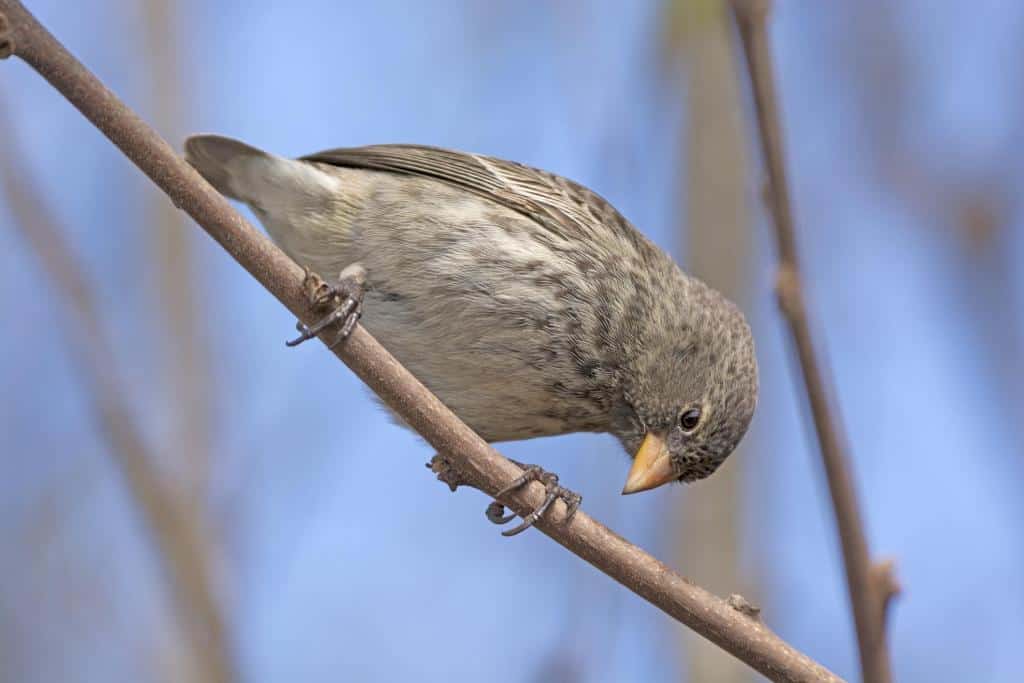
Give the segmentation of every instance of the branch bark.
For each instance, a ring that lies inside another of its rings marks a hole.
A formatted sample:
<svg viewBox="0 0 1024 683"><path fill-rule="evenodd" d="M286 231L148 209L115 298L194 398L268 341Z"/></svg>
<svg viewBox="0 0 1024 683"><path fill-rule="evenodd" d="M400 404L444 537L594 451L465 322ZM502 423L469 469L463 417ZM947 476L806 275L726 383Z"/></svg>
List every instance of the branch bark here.
<svg viewBox="0 0 1024 683"><path fill-rule="evenodd" d="M96 296L78 261L29 174L15 146L16 139L0 111L0 138L5 140L4 154L0 154L0 185L20 231L37 256L50 283L65 302L66 312L52 317L66 326L67 348L89 391L91 411L109 447L109 452L154 539L161 569L170 588L170 601L198 671L199 680L209 683L230 683L235 677L224 621L211 584L202 535L187 507L161 482L155 455L147 446L142 431L119 384L115 360L119 355L102 328Z"/></svg>
<svg viewBox="0 0 1024 683"><path fill-rule="evenodd" d="M890 563L872 564L850 468L848 450L839 418L829 402L831 393L815 348L801 281L793 216L783 156L783 141L766 27L771 0L733 0L732 8L741 37L756 110L763 156L768 172L768 197L779 255L776 293L795 345L817 436L823 465L835 514L858 641L862 674L866 683L890 683L892 676L885 631L887 605L898 589Z"/></svg>
<svg viewBox="0 0 1024 683"><path fill-rule="evenodd" d="M162 140L53 38L17 0L0 0L0 11L9 23L6 34L0 27L0 55L5 45L44 77L106 135L182 209L190 215L254 277L303 322L312 323L315 317L301 289L302 270L248 223ZM757 620L693 584L663 564L580 511L569 524L564 523L565 507L560 500L537 526L545 534L647 600L775 681L840 681L834 674L793 648ZM412 427L466 476L491 496L521 472L464 424L404 368L360 325L347 340L332 351ZM542 501L543 488L535 483L500 500L519 514L526 514Z"/></svg>

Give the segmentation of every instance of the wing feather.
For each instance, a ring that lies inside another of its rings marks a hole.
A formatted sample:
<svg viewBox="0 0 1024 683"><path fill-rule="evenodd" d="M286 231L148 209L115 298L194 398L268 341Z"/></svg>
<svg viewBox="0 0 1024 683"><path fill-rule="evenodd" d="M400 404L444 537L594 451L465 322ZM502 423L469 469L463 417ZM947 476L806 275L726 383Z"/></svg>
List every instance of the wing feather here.
<svg viewBox="0 0 1024 683"><path fill-rule="evenodd" d="M610 235L626 240L636 248L646 242L629 222L602 197L582 185L557 175L518 163L485 156L420 145L387 144L352 148L331 149L302 157L304 161L428 177L457 186L528 216L551 232L567 239L582 237L592 239Z"/></svg>

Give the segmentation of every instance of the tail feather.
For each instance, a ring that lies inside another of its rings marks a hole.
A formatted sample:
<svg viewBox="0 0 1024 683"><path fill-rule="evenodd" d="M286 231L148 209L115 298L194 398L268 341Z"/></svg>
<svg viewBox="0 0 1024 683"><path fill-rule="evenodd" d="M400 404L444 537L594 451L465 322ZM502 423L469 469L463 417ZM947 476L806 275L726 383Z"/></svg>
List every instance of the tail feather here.
<svg viewBox="0 0 1024 683"><path fill-rule="evenodd" d="M227 197L251 203L254 198L245 179L252 176L256 167L272 162L273 157L264 151L232 138L215 135L196 135L188 137L184 143L185 160L191 165L216 189Z"/></svg>
<svg viewBox="0 0 1024 683"><path fill-rule="evenodd" d="M309 162L277 156L234 139L216 135L194 135L185 140L185 159L216 189L227 197L245 202L254 208L282 217L286 214L321 206L341 189L338 173L328 172Z"/></svg>
<svg viewBox="0 0 1024 683"><path fill-rule="evenodd" d="M342 171L322 168L317 164L275 155L230 138L214 135L194 135L184 142L185 158L217 191L230 198L242 201L251 207L276 243L297 262L335 273L340 264L323 245L344 241L352 216L352 183L342 182Z"/></svg>

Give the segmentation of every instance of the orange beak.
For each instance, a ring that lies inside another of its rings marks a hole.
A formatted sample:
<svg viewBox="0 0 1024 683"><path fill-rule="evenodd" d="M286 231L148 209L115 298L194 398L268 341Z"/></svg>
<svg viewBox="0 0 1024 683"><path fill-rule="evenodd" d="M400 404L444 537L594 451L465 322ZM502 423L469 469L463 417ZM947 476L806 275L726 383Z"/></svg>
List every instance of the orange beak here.
<svg viewBox="0 0 1024 683"><path fill-rule="evenodd" d="M677 478L673 471L666 441L665 435L649 432L646 436L635 456L633 465L628 475L625 486L622 491L623 495L649 490L660 486Z"/></svg>

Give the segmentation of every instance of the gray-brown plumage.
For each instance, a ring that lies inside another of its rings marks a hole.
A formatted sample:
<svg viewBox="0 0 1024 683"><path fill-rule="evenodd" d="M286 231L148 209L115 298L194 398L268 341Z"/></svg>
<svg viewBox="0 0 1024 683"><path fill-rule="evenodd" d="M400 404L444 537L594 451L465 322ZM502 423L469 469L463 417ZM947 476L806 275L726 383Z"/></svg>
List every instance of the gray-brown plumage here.
<svg viewBox="0 0 1024 683"><path fill-rule="evenodd" d="M278 245L299 264L332 281L348 265L361 262L368 275L362 323L417 377L488 442L585 431L613 433L636 460L625 492L648 489L670 480L692 481L710 475L738 444L753 414L757 393L757 367L750 331L740 311L720 294L683 272L601 197L577 183L534 168L483 156L413 145L383 145L325 151L295 160L279 157L219 136L194 136L185 143L186 159L221 193L249 204Z"/></svg>

